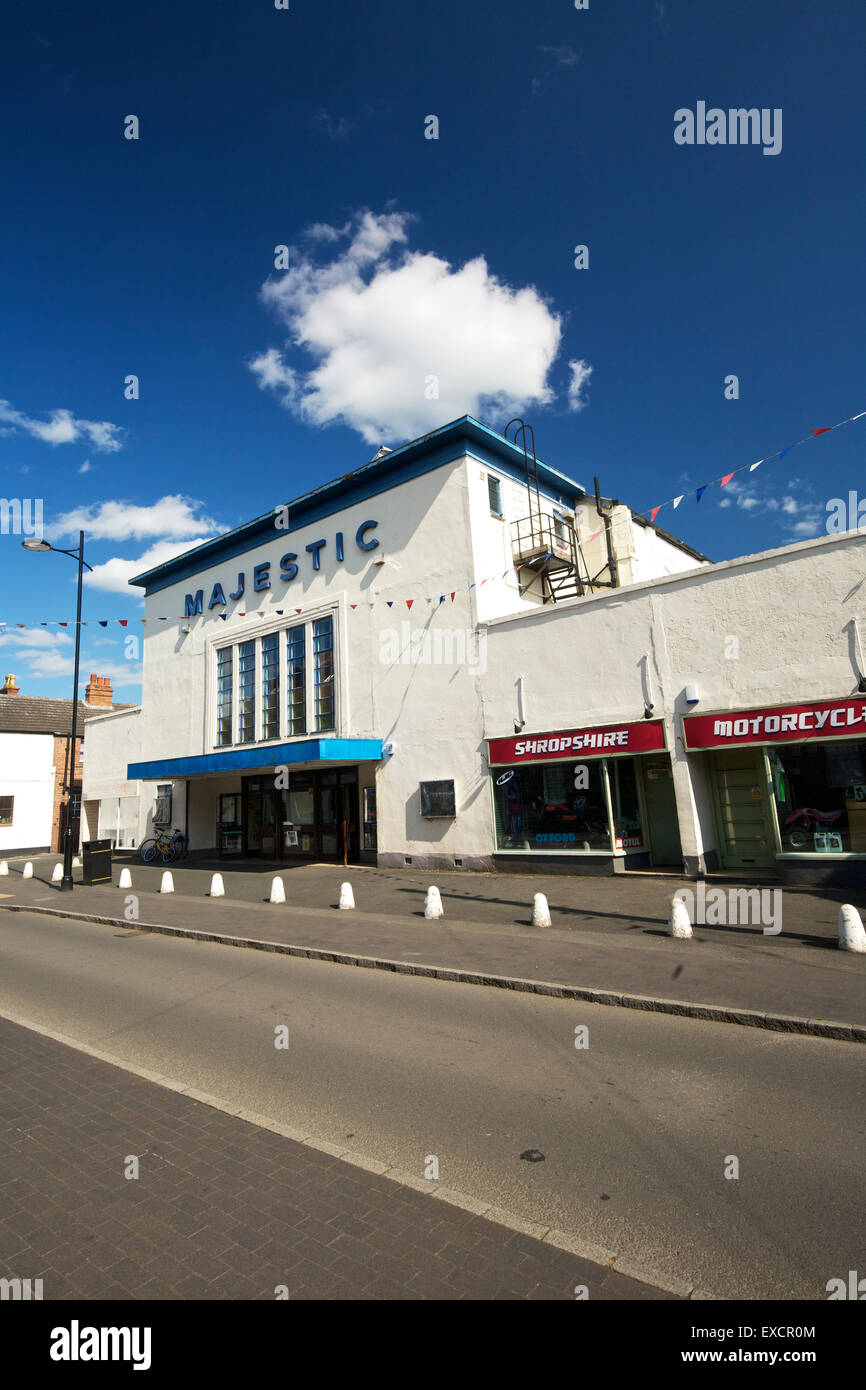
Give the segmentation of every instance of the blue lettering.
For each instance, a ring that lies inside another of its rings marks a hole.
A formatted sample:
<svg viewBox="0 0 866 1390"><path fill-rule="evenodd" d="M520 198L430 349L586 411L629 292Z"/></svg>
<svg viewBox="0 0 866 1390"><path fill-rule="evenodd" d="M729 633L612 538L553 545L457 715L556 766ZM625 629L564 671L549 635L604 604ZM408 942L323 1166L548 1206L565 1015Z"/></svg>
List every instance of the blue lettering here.
<svg viewBox="0 0 866 1390"><path fill-rule="evenodd" d="M288 553L280 559L281 579L285 582L290 582L298 575L298 567L296 563L297 557L296 553Z"/></svg>
<svg viewBox="0 0 866 1390"><path fill-rule="evenodd" d="M370 551L379 546L379 540L374 538L370 541L365 540L365 532L377 528L378 522L374 520L370 520L361 524L356 533L356 543L363 551Z"/></svg>
<svg viewBox="0 0 866 1390"><path fill-rule="evenodd" d="M236 592L229 595L230 599L234 601L240 598L244 594L245 576L241 571L238 576L238 586Z"/></svg>
<svg viewBox="0 0 866 1390"><path fill-rule="evenodd" d="M308 544L305 548L308 552L313 554L313 570L320 570L320 549L326 545L326 540L322 539Z"/></svg>
<svg viewBox="0 0 866 1390"><path fill-rule="evenodd" d="M202 614L203 608L203 590L199 589L194 596L187 594L185 597L185 616L189 617Z"/></svg>
<svg viewBox="0 0 866 1390"><path fill-rule="evenodd" d="M215 583L209 603L209 610L218 605L226 605L226 600L223 589L220 583Z"/></svg>
<svg viewBox="0 0 866 1390"><path fill-rule="evenodd" d="M255 592L270 589L271 586L269 577L270 561L255 566L253 571L254 587Z"/></svg>
<svg viewBox="0 0 866 1390"><path fill-rule="evenodd" d="M337 559L340 563L344 560L343 541L343 533L339 531L336 535L336 551Z"/></svg>

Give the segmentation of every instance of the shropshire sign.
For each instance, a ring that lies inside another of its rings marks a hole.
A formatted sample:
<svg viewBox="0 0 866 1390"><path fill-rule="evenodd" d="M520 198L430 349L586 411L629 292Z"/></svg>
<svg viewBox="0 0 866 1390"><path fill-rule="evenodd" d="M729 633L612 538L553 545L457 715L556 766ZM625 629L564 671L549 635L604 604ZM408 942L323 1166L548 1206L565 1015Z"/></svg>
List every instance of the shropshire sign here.
<svg viewBox="0 0 866 1390"><path fill-rule="evenodd" d="M716 714L683 716L685 745L688 750L847 737L866 737L866 705L861 697L857 698L727 712Z"/></svg>
<svg viewBox="0 0 866 1390"><path fill-rule="evenodd" d="M521 738L499 738L489 740L489 762L491 766L553 760L567 760L577 752L582 757L663 751L666 746L663 720L643 721L605 726L592 726Z"/></svg>

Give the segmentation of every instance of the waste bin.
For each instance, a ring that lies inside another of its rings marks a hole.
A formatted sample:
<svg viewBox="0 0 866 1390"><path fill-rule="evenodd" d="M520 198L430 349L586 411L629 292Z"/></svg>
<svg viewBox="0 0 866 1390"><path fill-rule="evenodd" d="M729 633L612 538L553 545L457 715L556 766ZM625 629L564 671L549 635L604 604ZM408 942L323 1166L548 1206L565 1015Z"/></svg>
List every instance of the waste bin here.
<svg viewBox="0 0 866 1390"><path fill-rule="evenodd" d="M82 846L82 883L88 886L112 881L112 874L111 841L107 839L84 842Z"/></svg>

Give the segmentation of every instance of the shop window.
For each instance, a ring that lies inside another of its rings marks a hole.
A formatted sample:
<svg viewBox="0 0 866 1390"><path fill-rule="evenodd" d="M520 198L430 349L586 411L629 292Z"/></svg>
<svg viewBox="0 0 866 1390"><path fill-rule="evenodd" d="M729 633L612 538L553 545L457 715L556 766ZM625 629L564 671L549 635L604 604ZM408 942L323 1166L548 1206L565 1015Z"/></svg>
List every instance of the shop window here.
<svg viewBox="0 0 866 1390"><path fill-rule="evenodd" d="M246 641L239 645L239 723L238 738L240 743L253 741L255 737L255 641Z"/></svg>
<svg viewBox="0 0 866 1390"><path fill-rule="evenodd" d="M171 824L172 802L172 784L158 784L153 816L153 825L167 826Z"/></svg>
<svg viewBox="0 0 866 1390"><path fill-rule="evenodd" d="M772 779L775 805L783 852L837 853L842 852L866 853L866 744L862 741L842 741L831 743L800 743L767 749Z"/></svg>
<svg viewBox="0 0 866 1390"><path fill-rule="evenodd" d="M225 746L232 744L232 689L233 667L233 650L230 646L219 650L217 654L217 746Z"/></svg>
<svg viewBox="0 0 866 1390"><path fill-rule="evenodd" d="M279 737L280 727L280 678L279 655L279 634L275 632L262 638L262 739L269 740Z"/></svg>
<svg viewBox="0 0 866 1390"><path fill-rule="evenodd" d="M501 850L545 851L580 850L610 851L610 838L601 760L588 760L584 763L548 765L523 765L493 770L496 846Z"/></svg>
<svg viewBox="0 0 866 1390"><path fill-rule="evenodd" d="M420 815L425 818L456 818L456 808L455 785L453 780L420 782Z"/></svg>
<svg viewBox="0 0 866 1390"><path fill-rule="evenodd" d="M644 838L637 784L637 774L634 760L630 758L619 758L608 761L611 799L613 811L615 848L627 852L636 852L644 849Z"/></svg>
<svg viewBox="0 0 866 1390"><path fill-rule="evenodd" d="M313 628L314 676L314 690L316 725L317 731L329 731L335 727L335 708L333 642L333 620L330 615L314 622Z"/></svg>
<svg viewBox="0 0 866 1390"><path fill-rule="evenodd" d="M377 848L376 787L368 787L363 789L363 849L374 852Z"/></svg>
<svg viewBox="0 0 866 1390"><path fill-rule="evenodd" d="M294 854L310 854L315 852L315 802L313 780L311 774L291 774L290 787L286 793L285 810L283 825L283 845L285 853Z"/></svg>
<svg viewBox="0 0 866 1390"><path fill-rule="evenodd" d="M0 826L13 826L14 796L0 796Z"/></svg>
<svg viewBox="0 0 866 1390"><path fill-rule="evenodd" d="M288 630L286 634L286 667L288 691L287 736L295 736L306 732L305 697L306 664L305 659L305 628L301 625Z"/></svg>

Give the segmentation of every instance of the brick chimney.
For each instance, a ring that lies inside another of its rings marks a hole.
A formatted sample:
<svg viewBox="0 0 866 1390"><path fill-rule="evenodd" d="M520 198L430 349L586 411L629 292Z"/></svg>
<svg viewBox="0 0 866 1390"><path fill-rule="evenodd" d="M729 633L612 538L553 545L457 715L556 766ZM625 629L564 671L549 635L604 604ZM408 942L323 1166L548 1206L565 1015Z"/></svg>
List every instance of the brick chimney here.
<svg viewBox="0 0 866 1390"><path fill-rule="evenodd" d="M113 703L113 691L109 677L101 677L92 672L85 691L85 702L92 707L112 708Z"/></svg>
<svg viewBox="0 0 866 1390"><path fill-rule="evenodd" d="M6 674L4 685L0 689L0 694L17 695L19 690L14 674Z"/></svg>

